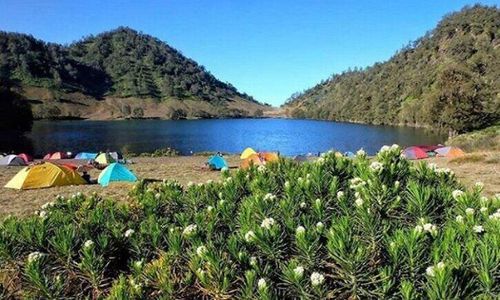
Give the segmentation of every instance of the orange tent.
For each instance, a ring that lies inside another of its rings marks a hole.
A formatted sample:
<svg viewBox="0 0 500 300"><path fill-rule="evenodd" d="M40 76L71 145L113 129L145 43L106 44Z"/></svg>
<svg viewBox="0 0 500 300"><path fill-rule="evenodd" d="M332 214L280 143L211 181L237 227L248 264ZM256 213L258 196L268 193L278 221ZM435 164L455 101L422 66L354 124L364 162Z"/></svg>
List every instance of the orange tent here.
<svg viewBox="0 0 500 300"><path fill-rule="evenodd" d="M465 155L465 152L459 148L455 147L443 147L435 150L434 150L437 154L439 156L450 158L454 158L461 157Z"/></svg>
<svg viewBox="0 0 500 300"><path fill-rule="evenodd" d="M258 153L257 155L256 153L249 156L245 159L242 162L240 166L241 168L245 169L251 166L252 165L261 165L265 164L265 161L261 159L261 158Z"/></svg>
<svg viewBox="0 0 500 300"><path fill-rule="evenodd" d="M265 161L268 162L278 161L279 159L279 157L277 153L271 152L262 152L264 153L260 153L260 157Z"/></svg>

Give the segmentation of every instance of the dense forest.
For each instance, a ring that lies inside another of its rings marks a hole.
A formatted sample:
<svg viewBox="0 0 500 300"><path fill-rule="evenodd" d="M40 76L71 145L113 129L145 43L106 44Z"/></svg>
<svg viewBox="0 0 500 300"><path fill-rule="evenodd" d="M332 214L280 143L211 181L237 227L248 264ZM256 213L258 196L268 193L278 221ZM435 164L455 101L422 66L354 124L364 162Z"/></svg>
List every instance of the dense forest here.
<svg viewBox="0 0 500 300"><path fill-rule="evenodd" d="M46 97L42 100L52 100L69 103L75 103L75 93L99 100L111 97L118 98L153 99L159 102L173 100L179 101L188 100L210 103L210 107L225 108L227 104L236 100L244 102L253 108L262 106L250 96L240 93L230 84L219 81L203 67L160 40L125 27L94 36L90 36L69 45L47 43L25 34L0 32L0 80L14 87L19 87L18 91L21 95L27 90L26 94L33 90ZM60 115L68 112L61 111L61 105L51 104L43 106L45 111L58 110ZM31 102L39 105L40 100L35 97ZM79 106L88 106L93 104L87 102ZM79 114L74 108L71 113ZM238 113L248 113L243 110ZM42 115L37 111L37 115Z"/></svg>
<svg viewBox="0 0 500 300"><path fill-rule="evenodd" d="M364 69L355 69L332 75L329 79L306 91L292 95L284 106L290 116L300 118L312 118L378 124L400 124L429 127L447 130L452 134L484 127L500 120L500 10L496 7L477 6L466 7L459 12L445 16L436 28L403 48L387 61Z"/></svg>

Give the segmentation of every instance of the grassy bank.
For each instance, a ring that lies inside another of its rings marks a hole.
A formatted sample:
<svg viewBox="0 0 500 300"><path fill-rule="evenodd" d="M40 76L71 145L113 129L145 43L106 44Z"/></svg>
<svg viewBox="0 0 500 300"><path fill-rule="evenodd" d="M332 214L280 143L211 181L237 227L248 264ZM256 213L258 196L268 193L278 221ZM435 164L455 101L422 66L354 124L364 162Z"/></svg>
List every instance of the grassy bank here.
<svg viewBox="0 0 500 300"><path fill-rule="evenodd" d="M41 298L85 297L114 299L173 298L259 299L324 298L349 299L364 298L443 299L476 297L486 299L498 297L500 291L499 198L482 196L482 185L476 185L467 190L451 171L423 163L413 164L401 158L398 149L389 149L380 153L374 160L361 155L351 160L331 153L315 162L300 164L287 160L261 167L224 173L221 181L182 185L172 181L136 185L127 203L102 199L99 195L76 194L45 205L37 215L25 218L8 217L0 226L0 261L4 275L0 292L5 296Z"/></svg>
<svg viewBox="0 0 500 300"><path fill-rule="evenodd" d="M470 133L462 134L448 140L446 143L448 145L459 147L466 151L481 151L479 150L488 151L500 151L500 124L483 129L471 132Z"/></svg>

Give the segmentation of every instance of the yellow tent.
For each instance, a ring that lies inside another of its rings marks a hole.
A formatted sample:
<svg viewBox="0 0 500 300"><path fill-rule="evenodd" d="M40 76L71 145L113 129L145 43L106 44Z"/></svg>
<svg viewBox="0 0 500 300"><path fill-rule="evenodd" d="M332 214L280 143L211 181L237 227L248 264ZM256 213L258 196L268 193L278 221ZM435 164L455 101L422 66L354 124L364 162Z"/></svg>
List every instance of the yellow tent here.
<svg viewBox="0 0 500 300"><path fill-rule="evenodd" d="M240 157L241 159L245 159L249 157L254 154L256 154L256 150L255 152L252 148L247 148L241 153Z"/></svg>
<svg viewBox="0 0 500 300"><path fill-rule="evenodd" d="M94 160L100 164L102 164L107 165L112 163L115 162L115 161L109 153L100 153Z"/></svg>
<svg viewBox="0 0 500 300"><path fill-rule="evenodd" d="M66 167L47 162L41 164L29 166L22 169L5 185L6 188L21 189L30 189L43 188L57 186L71 185L86 184L86 181L76 172Z"/></svg>

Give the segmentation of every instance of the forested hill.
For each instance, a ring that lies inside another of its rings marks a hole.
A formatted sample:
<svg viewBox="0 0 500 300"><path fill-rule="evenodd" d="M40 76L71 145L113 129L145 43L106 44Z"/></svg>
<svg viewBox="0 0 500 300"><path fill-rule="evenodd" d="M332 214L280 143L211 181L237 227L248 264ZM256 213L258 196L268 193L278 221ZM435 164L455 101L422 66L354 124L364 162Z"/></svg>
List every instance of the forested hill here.
<svg viewBox="0 0 500 300"><path fill-rule="evenodd" d="M191 117L251 116L265 108L250 96L240 93L230 84L219 81L203 67L160 40L124 27L115 30L86 38L69 45L62 45L47 43L25 34L0 32L0 81L13 86L15 90L31 102L35 117L44 118L118 118L139 117L180 118Z"/></svg>
<svg viewBox="0 0 500 300"><path fill-rule="evenodd" d="M455 132L464 132L498 122L500 118L500 10L496 7L488 7L477 5L473 7L466 7L459 12L451 14L443 18L435 29L403 48L386 62L376 64L365 69L356 69L333 75L329 79L306 91L294 94L284 106L288 114L294 117L324 119L379 124L401 124L439 128Z"/></svg>

